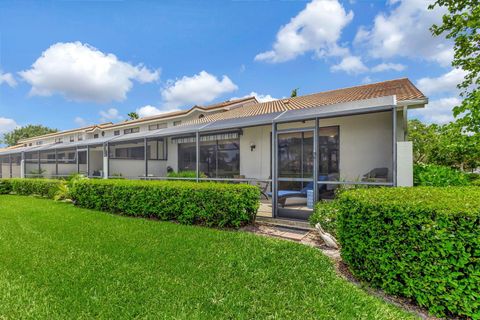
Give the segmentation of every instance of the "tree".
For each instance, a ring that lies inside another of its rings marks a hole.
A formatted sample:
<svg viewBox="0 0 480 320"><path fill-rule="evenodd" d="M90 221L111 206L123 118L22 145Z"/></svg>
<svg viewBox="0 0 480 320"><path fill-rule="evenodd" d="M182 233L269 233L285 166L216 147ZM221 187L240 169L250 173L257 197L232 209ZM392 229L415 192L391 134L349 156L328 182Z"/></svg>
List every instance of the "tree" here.
<svg viewBox="0 0 480 320"><path fill-rule="evenodd" d="M292 90L291 93L290 97L296 97L297 96L298 90L300 88L296 88Z"/></svg>
<svg viewBox="0 0 480 320"><path fill-rule="evenodd" d="M453 122L445 125L429 124L425 124L418 120L410 120L408 124L408 132L409 138L413 143L414 163L424 163L441 165L453 167L462 170L474 169L480 166L480 135L470 134L465 133L462 125L458 122Z"/></svg>
<svg viewBox="0 0 480 320"><path fill-rule="evenodd" d="M480 26L480 6L478 0L436 0L428 9L433 9L438 6L447 8L448 12L442 16L442 25L434 25L430 28L434 36L439 36L445 33L447 39L454 39L454 58L452 62L452 66L462 69L467 73L462 83L458 84L458 88L463 89L462 96L465 98L460 106L456 106L453 110L454 114L459 120L461 125L471 132L480 133L480 92L477 90L480 83L480 38L479 30Z"/></svg>
<svg viewBox="0 0 480 320"><path fill-rule="evenodd" d="M126 115L130 118L128 119L131 120L139 119L139 116L137 112L131 112Z"/></svg>
<svg viewBox="0 0 480 320"><path fill-rule="evenodd" d="M40 125L27 125L22 127L15 129L10 132L4 134L3 137L2 142L9 146L17 145L19 140L56 132L59 130L50 128Z"/></svg>

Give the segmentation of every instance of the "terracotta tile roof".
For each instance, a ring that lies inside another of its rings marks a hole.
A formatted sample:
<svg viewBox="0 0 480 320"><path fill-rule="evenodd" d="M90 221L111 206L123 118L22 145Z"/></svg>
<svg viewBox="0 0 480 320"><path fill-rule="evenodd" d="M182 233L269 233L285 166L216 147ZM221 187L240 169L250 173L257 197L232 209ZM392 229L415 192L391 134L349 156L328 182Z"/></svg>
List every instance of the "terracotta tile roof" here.
<svg viewBox="0 0 480 320"><path fill-rule="evenodd" d="M197 123L252 116L277 112L281 112L287 110L307 108L329 105L334 104L368 99L394 95L396 95L397 101L401 101L421 99L427 99L407 78L399 79L364 85L322 92L308 95L276 100L262 103L253 104L229 111L205 116L204 118L192 120L185 124Z"/></svg>
<svg viewBox="0 0 480 320"><path fill-rule="evenodd" d="M97 126L101 129L106 129L114 127L121 126L149 121L159 120L166 119L172 117L179 116L187 114L193 110L197 109L206 111L210 111L218 109L227 108L232 105L249 102L254 103L258 103L255 97L240 98L242 99L229 100L214 104L203 106L196 105L190 108L190 109L164 113L157 115L142 118L133 120L129 120L122 122L112 124L112 123L105 125L106 126L101 125Z"/></svg>
<svg viewBox="0 0 480 320"><path fill-rule="evenodd" d="M158 115L132 120L116 123L109 122L96 125L92 125L80 128L62 131L20 140L19 143L26 143L37 140L40 138L48 138L52 137L61 136L65 134L71 134L81 132L91 132L97 129L103 130L115 127L145 122L146 121L152 121L166 119L172 117L188 114L192 110L196 109L208 111L224 108L227 108L232 105L243 103L248 103L250 100L252 104L258 102L255 97L240 98L242 99L229 100L218 103L205 106L200 106L196 105L187 110L182 110L173 112L163 113Z"/></svg>

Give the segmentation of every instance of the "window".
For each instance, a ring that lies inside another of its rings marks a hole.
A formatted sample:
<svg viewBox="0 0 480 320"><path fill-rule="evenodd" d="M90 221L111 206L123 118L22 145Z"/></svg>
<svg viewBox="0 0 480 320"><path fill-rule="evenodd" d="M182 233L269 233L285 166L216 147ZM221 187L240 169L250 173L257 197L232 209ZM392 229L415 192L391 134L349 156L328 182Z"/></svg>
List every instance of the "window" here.
<svg viewBox="0 0 480 320"><path fill-rule="evenodd" d="M98 134L94 134L93 138L96 139L100 136Z"/></svg>
<svg viewBox="0 0 480 320"><path fill-rule="evenodd" d="M101 133L102 137L106 136L105 135L105 132L103 130Z"/></svg>
<svg viewBox="0 0 480 320"><path fill-rule="evenodd" d="M29 143L29 146L32 146L32 143Z"/></svg>
<svg viewBox="0 0 480 320"><path fill-rule="evenodd" d="M70 142L74 142L74 136L70 136Z"/></svg>
<svg viewBox="0 0 480 320"><path fill-rule="evenodd" d="M77 140L80 141L84 140L83 139L83 135L82 134L78 134Z"/></svg>
<svg viewBox="0 0 480 320"><path fill-rule="evenodd" d="M158 123L160 124L155 124L149 125L149 128L148 128L150 131L160 129L167 128L167 124L165 123Z"/></svg>
<svg viewBox="0 0 480 320"><path fill-rule="evenodd" d="M133 128L129 128L124 130L124 134L137 133L141 130L140 129L139 127L135 127Z"/></svg>
<svg viewBox="0 0 480 320"><path fill-rule="evenodd" d="M55 143L63 143L63 138L59 137L61 138L56 138L55 141Z"/></svg>
<svg viewBox="0 0 480 320"><path fill-rule="evenodd" d="M144 160L144 145L142 140L137 142L125 142L113 144L109 145L109 157L112 159L125 159L140 160Z"/></svg>
<svg viewBox="0 0 480 320"><path fill-rule="evenodd" d="M174 121L173 124L175 126L177 126L181 124L181 120L177 120L179 121Z"/></svg>
<svg viewBox="0 0 480 320"><path fill-rule="evenodd" d="M204 173L209 177L216 178L232 178L240 173L240 161L239 138L235 139L206 141L200 141L200 171ZM196 170L196 147L195 143L178 144L179 170Z"/></svg>
<svg viewBox="0 0 480 320"><path fill-rule="evenodd" d="M339 180L339 149L340 145L339 138L339 126L332 126L330 127L325 127L319 128L319 153L320 157L319 162L319 175L322 176L329 180Z"/></svg>
<svg viewBox="0 0 480 320"><path fill-rule="evenodd" d="M120 135L120 130L115 130L114 132L114 136L116 136Z"/></svg>
<svg viewBox="0 0 480 320"><path fill-rule="evenodd" d="M203 114L201 114L197 117L200 119L205 117L205 115Z"/></svg>
<svg viewBox="0 0 480 320"><path fill-rule="evenodd" d="M87 151L79 151L78 154L78 163L81 164L87 164Z"/></svg>
<svg viewBox="0 0 480 320"><path fill-rule="evenodd" d="M38 141L37 140L36 145L41 145L44 143L42 141Z"/></svg>
<svg viewBox="0 0 480 320"><path fill-rule="evenodd" d="M147 141L147 149L148 159L151 160L167 160L167 146L166 146L164 138L158 138L158 139Z"/></svg>

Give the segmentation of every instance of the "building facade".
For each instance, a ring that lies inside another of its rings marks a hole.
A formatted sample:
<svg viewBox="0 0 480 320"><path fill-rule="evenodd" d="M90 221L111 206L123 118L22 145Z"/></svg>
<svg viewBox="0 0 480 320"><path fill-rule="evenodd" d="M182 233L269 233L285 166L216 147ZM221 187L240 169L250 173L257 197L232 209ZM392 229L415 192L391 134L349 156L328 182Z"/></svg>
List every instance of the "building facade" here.
<svg viewBox="0 0 480 320"><path fill-rule="evenodd" d="M92 178L167 179L170 172L190 171L194 181L206 180L255 184L261 188L263 195L261 210L270 215L304 219L310 214L313 204L320 199L332 199L337 188L353 185L392 186L411 186L413 178L412 157L412 144L406 140L407 114L409 109L422 107L429 101L407 78L318 93L310 95L259 103L253 98L239 99L205 107L195 106L188 110L114 124L109 123L37 137L22 141L19 145L0 152L1 177L34 177L57 178L80 173Z"/></svg>

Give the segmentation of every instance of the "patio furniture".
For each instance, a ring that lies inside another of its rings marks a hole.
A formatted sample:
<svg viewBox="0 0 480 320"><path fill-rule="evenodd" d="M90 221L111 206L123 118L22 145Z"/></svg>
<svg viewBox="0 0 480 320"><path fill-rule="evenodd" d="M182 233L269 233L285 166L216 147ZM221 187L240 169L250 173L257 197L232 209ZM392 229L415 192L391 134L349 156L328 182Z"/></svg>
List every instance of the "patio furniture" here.
<svg viewBox="0 0 480 320"><path fill-rule="evenodd" d="M366 182L387 182L388 178L388 168L383 167L381 168L375 168L370 171L366 174L363 177L361 181Z"/></svg>

